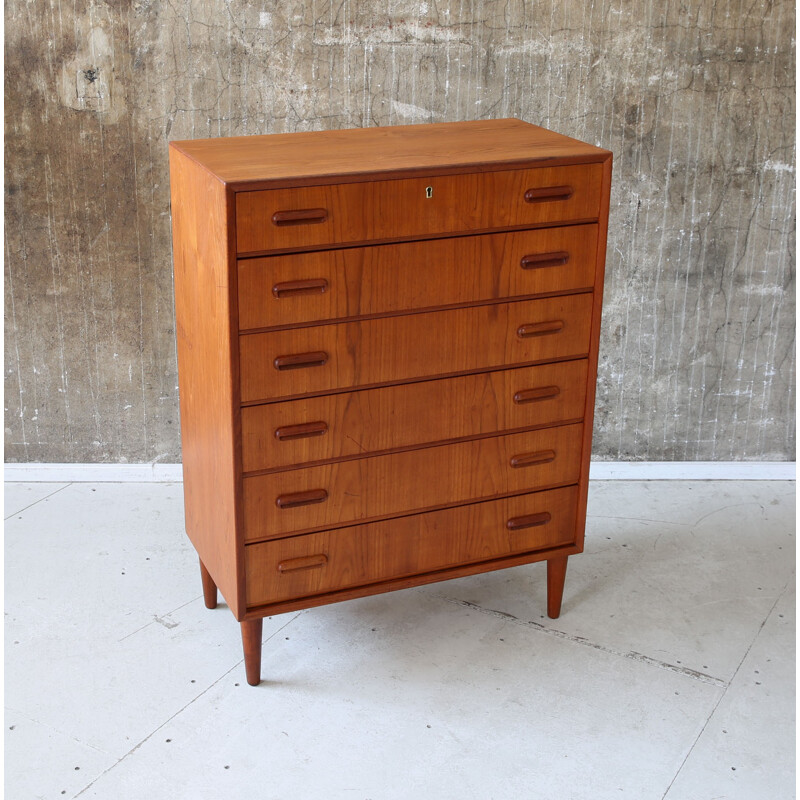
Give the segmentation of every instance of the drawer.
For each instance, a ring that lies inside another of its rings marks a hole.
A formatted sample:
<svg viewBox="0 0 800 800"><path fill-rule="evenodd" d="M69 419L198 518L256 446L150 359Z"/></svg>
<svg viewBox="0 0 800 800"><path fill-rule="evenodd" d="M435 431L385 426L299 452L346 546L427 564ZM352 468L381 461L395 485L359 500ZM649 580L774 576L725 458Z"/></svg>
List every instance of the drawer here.
<svg viewBox="0 0 800 800"><path fill-rule="evenodd" d="M577 487L568 487L363 525L246 546L246 605L253 606L446 569L451 567L572 544L575 539Z"/></svg>
<svg viewBox="0 0 800 800"><path fill-rule="evenodd" d="M541 430L426 448L243 478L244 535L247 541L275 538L292 533L352 523L470 501L485 500L508 494L548 488L578 482L583 425L575 424Z"/></svg>
<svg viewBox="0 0 800 800"><path fill-rule="evenodd" d="M598 230L594 224L365 247L358 247L238 260L239 328L245 330L477 302L519 296L552 293L593 287Z"/></svg>
<svg viewBox="0 0 800 800"><path fill-rule="evenodd" d="M592 294L580 294L400 316L254 334L240 335L240 361L241 401L245 403L302 395L517 365L533 362L587 356L589 348Z"/></svg>
<svg viewBox="0 0 800 800"><path fill-rule="evenodd" d="M572 166L550 167L388 180L242 192L236 193L236 242L239 255L279 250L310 249L319 246L478 231L573 221L589 222L599 217L602 164L583 164Z"/></svg>
<svg viewBox="0 0 800 800"><path fill-rule="evenodd" d="M584 414L587 373L587 360L572 361L345 393L242 408L242 459L244 472L288 467L306 462L318 462L462 438L581 419Z"/></svg>

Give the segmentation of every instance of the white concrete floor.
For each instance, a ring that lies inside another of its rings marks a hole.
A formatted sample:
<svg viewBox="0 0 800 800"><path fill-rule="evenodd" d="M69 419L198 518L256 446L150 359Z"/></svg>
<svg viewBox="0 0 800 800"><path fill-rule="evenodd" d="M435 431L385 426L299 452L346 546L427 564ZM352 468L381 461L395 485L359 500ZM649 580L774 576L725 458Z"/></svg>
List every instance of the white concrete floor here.
<svg viewBox="0 0 800 800"><path fill-rule="evenodd" d="M183 532L182 487L177 484L6 484L6 798L27 798L337 800L478 800L631 798L635 800L780 800L794 796L794 488L794 482L605 482L592 485L585 553L570 559L561 619L545 617L545 569L542 563L265 619L262 686L251 688L245 682L238 625L225 606L204 609L197 559Z"/></svg>

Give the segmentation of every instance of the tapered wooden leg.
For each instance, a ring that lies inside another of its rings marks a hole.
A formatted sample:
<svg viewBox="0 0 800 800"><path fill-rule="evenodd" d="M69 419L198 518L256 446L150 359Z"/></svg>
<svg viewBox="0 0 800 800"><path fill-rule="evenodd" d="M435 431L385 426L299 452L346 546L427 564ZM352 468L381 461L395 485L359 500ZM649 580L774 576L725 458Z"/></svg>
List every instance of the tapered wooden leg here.
<svg viewBox="0 0 800 800"><path fill-rule="evenodd" d="M246 676L248 684L255 686L260 683L263 618L258 619L242 621L241 626Z"/></svg>
<svg viewBox="0 0 800 800"><path fill-rule="evenodd" d="M200 560L201 577L205 604L208 609L213 609L217 607L217 588L211 576L201 561Z"/></svg>
<svg viewBox="0 0 800 800"><path fill-rule="evenodd" d="M547 559L547 611L548 617L555 619L559 617L561 609L563 591L565 580L568 556Z"/></svg>

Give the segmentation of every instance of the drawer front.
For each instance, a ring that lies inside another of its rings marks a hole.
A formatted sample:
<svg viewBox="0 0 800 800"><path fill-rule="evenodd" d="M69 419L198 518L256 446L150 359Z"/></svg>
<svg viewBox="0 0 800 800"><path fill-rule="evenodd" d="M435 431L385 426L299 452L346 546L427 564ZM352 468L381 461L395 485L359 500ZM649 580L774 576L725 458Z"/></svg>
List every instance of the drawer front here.
<svg viewBox="0 0 800 800"><path fill-rule="evenodd" d="M581 419L584 413L587 372L587 360L565 362L310 398L242 408L242 457L244 472L287 467L303 463L331 460L449 440Z"/></svg>
<svg viewBox="0 0 800 800"><path fill-rule="evenodd" d="M242 330L263 328L468 303L526 295L562 292L594 286L598 226L593 224L377 246L349 248L239 260L238 266L239 326Z"/></svg>
<svg viewBox="0 0 800 800"><path fill-rule="evenodd" d="M600 164L579 165L502 171L267 190L236 193L237 252L241 254L298 249L310 249L316 246L486 230L497 228L598 219L602 168Z"/></svg>
<svg viewBox="0 0 800 800"><path fill-rule="evenodd" d="M273 538L296 532L301 532L470 501L491 499L501 495L535 490L578 481L582 425L575 424L541 430L415 450L243 478L245 539L249 541Z"/></svg>
<svg viewBox="0 0 800 800"><path fill-rule="evenodd" d="M575 538L577 487L569 487L379 522L251 545L246 548L246 588L247 606L254 606L434 571L573 543Z"/></svg>
<svg viewBox="0 0 800 800"><path fill-rule="evenodd" d="M574 295L408 315L240 336L241 400L245 403L399 381L588 355L593 295L587 293Z"/></svg>

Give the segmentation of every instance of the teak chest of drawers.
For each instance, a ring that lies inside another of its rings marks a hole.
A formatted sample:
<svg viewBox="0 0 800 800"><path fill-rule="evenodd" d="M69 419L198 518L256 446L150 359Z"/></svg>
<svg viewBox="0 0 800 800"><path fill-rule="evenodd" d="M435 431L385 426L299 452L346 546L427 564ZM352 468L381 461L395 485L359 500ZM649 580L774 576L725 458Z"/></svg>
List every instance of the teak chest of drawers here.
<svg viewBox="0 0 800 800"><path fill-rule="evenodd" d="M262 618L267 615L547 559L548 614L558 617L568 556L583 549L612 154L515 119L473 122L171 142L170 155L181 421L187 533L199 554L206 606L215 607L219 588L241 626L248 683L260 681Z"/></svg>

